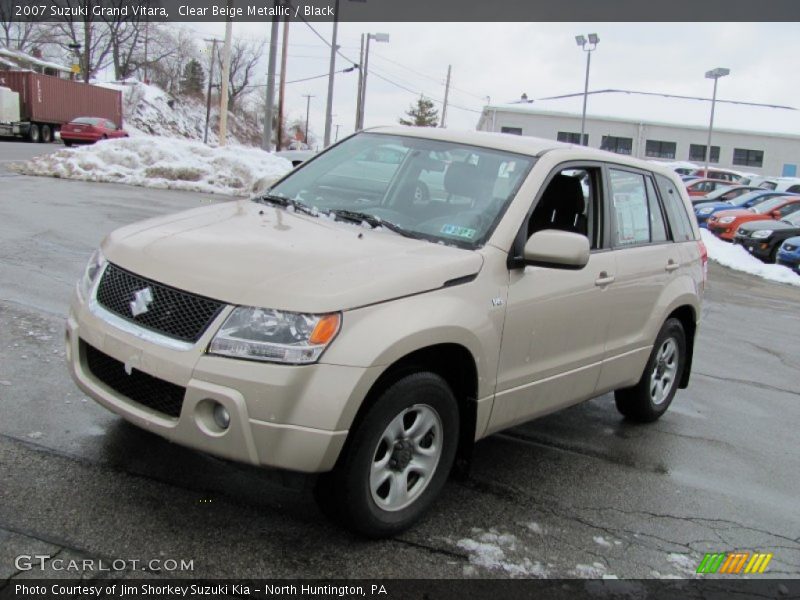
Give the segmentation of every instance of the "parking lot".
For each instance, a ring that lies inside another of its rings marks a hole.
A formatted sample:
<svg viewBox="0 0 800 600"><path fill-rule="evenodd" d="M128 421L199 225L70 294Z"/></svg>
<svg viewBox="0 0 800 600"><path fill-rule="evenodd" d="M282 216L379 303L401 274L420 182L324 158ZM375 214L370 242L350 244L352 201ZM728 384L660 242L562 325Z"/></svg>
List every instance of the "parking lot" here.
<svg viewBox="0 0 800 600"><path fill-rule="evenodd" d="M797 517L800 463L797 424L800 420L800 359L798 355L800 291L712 265L691 382L660 421L646 427L622 421L609 394L479 442L469 478L451 483L424 522L397 538L377 542L361 540L327 522L312 500L309 479L232 464L179 447L129 425L84 396L70 380L64 362L63 326L68 299L91 251L111 229L137 220L225 199L200 194L22 176L7 170L8 162L60 147L0 142L0 483L0 581L41 575L15 568L15 555L44 554L66 558L193 561L193 571L167 573L173 576L216 577L595 577L692 577L704 553L742 550L774 553L767 576L800 577L800 521ZM121 574L138 577L137 566Z"/></svg>

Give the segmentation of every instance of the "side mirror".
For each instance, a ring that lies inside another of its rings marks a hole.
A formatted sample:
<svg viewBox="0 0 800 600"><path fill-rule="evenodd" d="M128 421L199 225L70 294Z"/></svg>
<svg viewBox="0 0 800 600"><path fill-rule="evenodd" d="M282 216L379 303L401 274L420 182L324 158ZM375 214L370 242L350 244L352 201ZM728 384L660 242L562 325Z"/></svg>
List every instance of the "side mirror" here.
<svg viewBox="0 0 800 600"><path fill-rule="evenodd" d="M776 209L772 211L771 216L772 214L773 219L777 220L781 220L783 217L781 211Z"/></svg>
<svg viewBox="0 0 800 600"><path fill-rule="evenodd" d="M529 238L524 247L523 257L526 265L577 270L585 267L588 262L590 254L590 245L587 237L578 233L556 230L543 230L535 233Z"/></svg>

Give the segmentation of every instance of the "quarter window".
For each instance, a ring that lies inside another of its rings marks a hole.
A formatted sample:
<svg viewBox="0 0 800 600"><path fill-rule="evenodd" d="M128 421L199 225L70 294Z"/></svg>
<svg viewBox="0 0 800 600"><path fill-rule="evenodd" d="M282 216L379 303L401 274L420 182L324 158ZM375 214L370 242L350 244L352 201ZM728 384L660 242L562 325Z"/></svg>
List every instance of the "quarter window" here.
<svg viewBox="0 0 800 600"><path fill-rule="evenodd" d="M674 159L676 154L676 143L672 142L655 140L646 140L646 146L645 153L647 157L670 159Z"/></svg>
<svg viewBox="0 0 800 600"><path fill-rule="evenodd" d="M667 178L657 174L656 179L670 227L674 241L685 241L694 240L694 233L689 216L684 205L682 197L671 181Z"/></svg>
<svg viewBox="0 0 800 600"><path fill-rule="evenodd" d="M632 155L632 138L609 136L603 136L601 145L601 149L613 152L619 154L628 155Z"/></svg>
<svg viewBox="0 0 800 600"><path fill-rule="evenodd" d="M738 166L761 167L763 166L764 151L754 150L735 148L733 156L733 164Z"/></svg>
<svg viewBox="0 0 800 600"><path fill-rule="evenodd" d="M665 242L668 238L663 214L658 200L658 196L656 192L655 187L651 178L647 176L646 182L650 222L651 242Z"/></svg>

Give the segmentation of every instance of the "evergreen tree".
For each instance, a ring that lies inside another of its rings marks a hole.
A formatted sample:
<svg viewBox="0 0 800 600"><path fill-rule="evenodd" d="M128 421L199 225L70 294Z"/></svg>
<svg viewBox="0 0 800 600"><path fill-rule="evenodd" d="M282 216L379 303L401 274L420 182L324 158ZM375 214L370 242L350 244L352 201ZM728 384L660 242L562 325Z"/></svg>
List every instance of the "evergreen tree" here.
<svg viewBox="0 0 800 600"><path fill-rule="evenodd" d="M421 95L415 104L411 105L406 113L409 119L399 118L400 125L427 127L438 127L439 112L434 108L433 102Z"/></svg>
<svg viewBox="0 0 800 600"><path fill-rule="evenodd" d="M202 96L204 91L205 75L202 65L197 60L192 59L185 66L181 83L181 91L185 94L195 96Z"/></svg>

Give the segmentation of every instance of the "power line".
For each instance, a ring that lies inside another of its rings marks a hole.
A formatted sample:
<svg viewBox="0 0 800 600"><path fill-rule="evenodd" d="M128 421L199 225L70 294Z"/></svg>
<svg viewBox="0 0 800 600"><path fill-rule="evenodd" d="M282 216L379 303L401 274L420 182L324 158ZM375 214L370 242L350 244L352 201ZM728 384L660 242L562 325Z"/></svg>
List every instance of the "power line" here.
<svg viewBox="0 0 800 600"><path fill-rule="evenodd" d="M379 72L371 71L374 76L392 85L415 95L415 96L422 95L427 97L434 102L439 104L443 104L443 101L437 99L431 95L420 91L411 89L383 76ZM482 114L482 111L465 107L448 102L449 107L479 114Z"/></svg>

